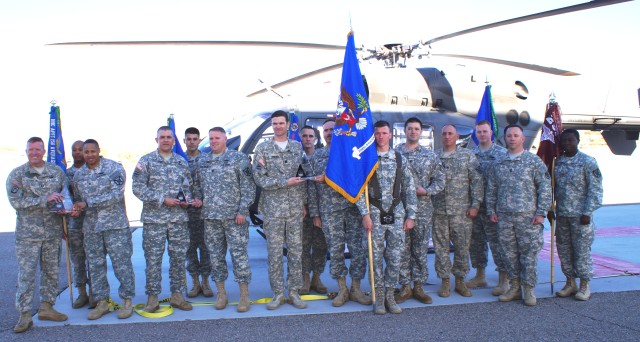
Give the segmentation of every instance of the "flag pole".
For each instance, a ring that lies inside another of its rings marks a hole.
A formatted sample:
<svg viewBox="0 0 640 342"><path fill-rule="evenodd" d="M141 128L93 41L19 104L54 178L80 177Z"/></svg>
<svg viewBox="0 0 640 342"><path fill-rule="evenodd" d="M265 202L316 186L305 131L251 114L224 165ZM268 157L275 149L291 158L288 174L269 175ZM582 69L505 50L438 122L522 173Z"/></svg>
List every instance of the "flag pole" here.
<svg viewBox="0 0 640 342"><path fill-rule="evenodd" d="M555 203L555 182L554 171L556 158L554 157L552 161L551 176L552 198L552 202L551 211L554 213L553 218L550 222L551 233L550 234L550 275L551 293L553 296L554 290L554 272L555 256L554 258L555 250L555 220L556 222L555 211L556 208Z"/></svg>
<svg viewBox="0 0 640 342"><path fill-rule="evenodd" d="M372 234L373 226L372 229L367 232L368 252L369 259L369 263L370 281L372 290L371 292L372 302L375 306L376 297L375 290L374 263L373 259L372 238ZM368 193L368 183L365 187L365 198L367 210L367 213L370 214L369 198Z"/></svg>
<svg viewBox="0 0 640 342"><path fill-rule="evenodd" d="M63 232L65 237L66 249L66 261L67 277L69 288L70 297L71 303L72 308L73 306L73 287L71 274L70 257L70 245L69 241L68 228L66 218L66 214L62 216L63 224Z"/></svg>

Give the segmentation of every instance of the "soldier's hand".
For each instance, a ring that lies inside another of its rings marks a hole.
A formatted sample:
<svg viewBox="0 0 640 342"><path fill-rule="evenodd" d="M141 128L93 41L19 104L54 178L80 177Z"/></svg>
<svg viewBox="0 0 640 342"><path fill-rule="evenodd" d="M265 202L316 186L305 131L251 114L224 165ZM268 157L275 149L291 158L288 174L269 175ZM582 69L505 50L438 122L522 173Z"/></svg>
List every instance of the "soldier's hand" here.
<svg viewBox="0 0 640 342"><path fill-rule="evenodd" d="M367 214L363 216L362 221L363 226L366 232L371 232L373 228L373 223L371 218L369 214Z"/></svg>
<svg viewBox="0 0 640 342"><path fill-rule="evenodd" d="M297 185L306 181L300 177L292 177L287 180L287 186L292 186Z"/></svg>
<svg viewBox="0 0 640 342"><path fill-rule="evenodd" d="M194 199L192 202L192 206L195 208L199 208L202 207L203 203L203 201L198 199Z"/></svg>
<svg viewBox="0 0 640 342"><path fill-rule="evenodd" d="M318 216L314 217L313 218L313 225L316 227L321 229L322 227L322 222L320 217Z"/></svg>
<svg viewBox="0 0 640 342"><path fill-rule="evenodd" d="M183 208L187 208L189 205L190 204L186 201L178 201L179 206Z"/></svg>
<svg viewBox="0 0 640 342"><path fill-rule="evenodd" d="M476 208L469 208L466 213L466 216L471 219L474 219L478 214L478 209Z"/></svg>
<svg viewBox="0 0 640 342"><path fill-rule="evenodd" d="M54 192L47 196L47 202L55 202L59 203L62 202L63 198L63 195L59 193Z"/></svg>
<svg viewBox="0 0 640 342"><path fill-rule="evenodd" d="M489 217L490 221L493 223L498 223L498 215L496 214L491 214Z"/></svg>
<svg viewBox="0 0 640 342"><path fill-rule="evenodd" d="M544 216L542 215L536 215L538 216L534 216L532 223L532 224L536 225L539 224L543 224L544 220Z"/></svg>
<svg viewBox="0 0 640 342"><path fill-rule="evenodd" d="M325 183L325 174L323 173L324 174L320 175L314 177L314 181L318 183Z"/></svg>
<svg viewBox="0 0 640 342"><path fill-rule="evenodd" d="M553 211L548 211L547 214L547 218L550 223L555 220L555 212Z"/></svg>
<svg viewBox="0 0 640 342"><path fill-rule="evenodd" d="M180 204L180 201L176 198L171 198L165 197L163 201L163 204L166 206L170 207L174 207Z"/></svg>
<svg viewBox="0 0 640 342"><path fill-rule="evenodd" d="M245 215L240 214L236 214L235 221L236 224L240 225L245 223L246 219Z"/></svg>
<svg viewBox="0 0 640 342"><path fill-rule="evenodd" d="M421 186L417 186L416 188L416 192L417 196L426 196L427 194L427 192L425 188Z"/></svg>
<svg viewBox="0 0 640 342"><path fill-rule="evenodd" d="M580 224L585 225L590 224L591 220L590 216L586 215L581 215L580 218Z"/></svg>
<svg viewBox="0 0 640 342"><path fill-rule="evenodd" d="M404 222L403 228L405 231L413 229L415 226L415 221L412 219L407 218Z"/></svg>

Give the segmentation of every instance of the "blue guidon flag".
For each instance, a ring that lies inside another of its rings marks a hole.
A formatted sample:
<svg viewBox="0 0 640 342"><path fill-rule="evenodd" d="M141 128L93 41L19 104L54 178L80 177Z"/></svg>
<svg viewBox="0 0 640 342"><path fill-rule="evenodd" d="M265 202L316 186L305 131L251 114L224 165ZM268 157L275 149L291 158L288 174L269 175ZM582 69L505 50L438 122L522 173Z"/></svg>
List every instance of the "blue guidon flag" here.
<svg viewBox="0 0 640 342"><path fill-rule="evenodd" d="M497 119L495 113L492 102L491 90L491 86L487 85L484 92L479 110L477 114L476 120L476 124L481 121L484 120L488 121L491 125L491 128L493 132L492 141L498 138L499 130ZM471 137L476 145L480 144L479 143L475 133L476 133L475 126Z"/></svg>
<svg viewBox="0 0 640 342"><path fill-rule="evenodd" d="M186 160L188 160L186 153L184 152L178 139L175 132L175 124L173 116L173 114L171 114L167 120L167 126L169 126L170 127L174 137L175 143L173 148L173 152L181 156Z"/></svg>
<svg viewBox="0 0 640 342"><path fill-rule="evenodd" d="M293 111L289 113L290 119L289 134L288 138L296 141L301 142L301 138L299 134L300 127L299 126L299 119L297 115Z"/></svg>
<svg viewBox="0 0 640 342"><path fill-rule="evenodd" d="M327 184L340 193L352 203L356 202L363 192L369 180L377 168L377 155L374 136L373 121L356 53L353 32L349 32L343 66L340 94L335 119L336 119L325 178Z"/></svg>
<svg viewBox="0 0 640 342"><path fill-rule="evenodd" d="M60 109L58 106L52 105L50 111L50 132L48 152L48 156L47 161L51 163L55 163L57 165L66 173L66 162L64 144L62 134L61 126Z"/></svg>

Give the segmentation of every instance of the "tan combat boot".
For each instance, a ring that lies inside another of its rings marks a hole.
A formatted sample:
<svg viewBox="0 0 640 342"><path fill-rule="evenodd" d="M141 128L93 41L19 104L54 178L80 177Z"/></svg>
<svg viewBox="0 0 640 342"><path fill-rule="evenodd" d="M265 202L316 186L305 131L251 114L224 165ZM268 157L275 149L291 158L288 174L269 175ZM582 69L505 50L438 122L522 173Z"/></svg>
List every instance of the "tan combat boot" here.
<svg viewBox="0 0 640 342"><path fill-rule="evenodd" d="M29 311L24 311L26 312L21 312L20 317L18 322L14 327L14 332L17 333L21 333L26 331L31 327L32 327L33 323L31 315Z"/></svg>
<svg viewBox="0 0 640 342"><path fill-rule="evenodd" d="M352 278L351 288L349 294L349 299L357 302L363 305L370 305L372 304L372 300L370 296L368 296L363 292L362 291L360 287L361 281L360 279L354 279Z"/></svg>
<svg viewBox="0 0 640 342"><path fill-rule="evenodd" d="M48 302L42 302L38 311L38 319L40 320L61 321L65 321L69 318L64 314L59 312L54 309L52 304Z"/></svg>
<svg viewBox="0 0 640 342"><path fill-rule="evenodd" d="M377 314L386 314L385 301L385 295L383 289L379 288L375 288L375 294L374 313Z"/></svg>
<svg viewBox="0 0 640 342"><path fill-rule="evenodd" d="M198 296L198 294L202 291L201 286L198 275L192 275L192 286L191 290L188 291L187 295L189 298L193 298Z"/></svg>
<svg viewBox="0 0 640 342"><path fill-rule="evenodd" d="M578 289L574 278L568 278L567 277L565 286L560 290L556 292L556 296L561 297L568 297L577 293Z"/></svg>
<svg viewBox="0 0 640 342"><path fill-rule="evenodd" d="M159 308L158 295L154 294L150 294L152 295L148 295L148 298L147 303L143 309L145 312L152 313L158 310Z"/></svg>
<svg viewBox="0 0 640 342"><path fill-rule="evenodd" d="M344 277L340 277L337 279L338 287L338 292L337 296L333 299L332 304L334 307L338 307L342 306L347 302L349 301L349 291L346 284L346 280Z"/></svg>
<svg viewBox="0 0 640 342"><path fill-rule="evenodd" d="M311 287L310 279L310 275L307 273L303 273L303 285L299 291L299 294L305 295L310 293L310 285Z"/></svg>
<svg viewBox="0 0 640 342"><path fill-rule="evenodd" d="M109 313L109 305L108 300L104 299L103 300L99 300L97 305L94 309L89 312L88 317L89 320L95 320L100 318L106 314Z"/></svg>
<svg viewBox="0 0 640 342"><path fill-rule="evenodd" d="M389 288L391 289L387 289L385 297L385 305L386 307L389 311L390 312L394 314L400 314L402 311L395 301L394 296L394 288Z"/></svg>
<svg viewBox="0 0 640 342"><path fill-rule="evenodd" d="M586 301L590 299L591 292L590 291L589 280L584 279L580 279L580 287L574 298L581 301Z"/></svg>
<svg viewBox="0 0 640 342"><path fill-rule="evenodd" d="M214 294L209 284L208 277L207 275L203 275L202 277L201 288L203 296L208 298L213 297Z"/></svg>
<svg viewBox="0 0 640 342"><path fill-rule="evenodd" d="M237 308L237 312L245 312L249 311L250 307L250 303L248 289L248 284L246 283L241 283L239 284L240 290L240 299Z"/></svg>
<svg viewBox="0 0 640 342"><path fill-rule="evenodd" d="M313 276L312 276L310 285L310 289L314 290L318 293L322 294L326 294L327 292L327 288L322 282L319 274L315 272L313 272Z"/></svg>
<svg viewBox="0 0 640 342"><path fill-rule="evenodd" d="M493 288L492 293L493 296L498 296L503 294L507 292L509 288L508 282L507 279L507 273L505 272L499 272L499 281L496 287Z"/></svg>
<svg viewBox="0 0 640 342"><path fill-rule="evenodd" d="M284 294L280 293L276 293L267 305L266 308L269 310L274 310L278 308L285 303L285 301Z"/></svg>
<svg viewBox="0 0 640 342"><path fill-rule="evenodd" d="M476 273L475 277L466 282L466 284L465 284L467 288L471 288L486 287L487 283L485 275L485 268L483 267L479 267L476 269Z"/></svg>
<svg viewBox="0 0 640 342"><path fill-rule="evenodd" d="M394 299L396 303L401 303L412 297L412 293L411 288L409 284L402 285L402 286L399 290L398 288L398 293L394 295Z"/></svg>
<svg viewBox="0 0 640 342"><path fill-rule="evenodd" d="M454 291L465 297L471 297L472 295L471 291L468 289L464 281L464 277L456 277L455 280L455 286Z"/></svg>
<svg viewBox="0 0 640 342"><path fill-rule="evenodd" d="M122 305L118 311L118 313L117 317L120 319L126 319L132 316L133 309L132 304L132 299L130 298L125 298Z"/></svg>
<svg viewBox="0 0 640 342"><path fill-rule="evenodd" d="M419 301L424 304L432 304L432 298L426 293L425 293L421 282L415 282L414 280L414 286L412 292L413 297Z"/></svg>
<svg viewBox="0 0 640 342"><path fill-rule="evenodd" d="M304 309L307 307L307 303L305 302L301 299L297 290L290 290L289 293L289 303L296 308L300 309Z"/></svg>
<svg viewBox="0 0 640 342"><path fill-rule="evenodd" d="M535 288L532 286L528 285L524 285L524 294L523 296L525 305L530 306L534 306L537 304L537 300L535 294Z"/></svg>
<svg viewBox="0 0 640 342"><path fill-rule="evenodd" d="M499 301L502 302L509 302L509 301L522 299L521 282L520 278L516 278L511 280L510 281L510 287L508 291L502 295L499 296Z"/></svg>
<svg viewBox="0 0 640 342"><path fill-rule="evenodd" d="M450 295L450 278L442 278L442 281L441 286L438 292L438 295L441 297L449 297Z"/></svg>
<svg viewBox="0 0 640 342"><path fill-rule="evenodd" d="M227 305L228 303L228 299L225 287L225 283L221 281L222 282L215 282L218 294L215 304L215 309L220 310L224 309Z"/></svg>
<svg viewBox="0 0 640 342"><path fill-rule="evenodd" d="M89 300L86 289L86 285L81 285L77 287L78 291L78 296L72 305L72 308L76 309L84 307L88 302Z"/></svg>
<svg viewBox="0 0 640 342"><path fill-rule="evenodd" d="M170 299L170 305L175 308L182 309L180 310L188 311L192 310L192 305L185 300L181 292L173 292Z"/></svg>

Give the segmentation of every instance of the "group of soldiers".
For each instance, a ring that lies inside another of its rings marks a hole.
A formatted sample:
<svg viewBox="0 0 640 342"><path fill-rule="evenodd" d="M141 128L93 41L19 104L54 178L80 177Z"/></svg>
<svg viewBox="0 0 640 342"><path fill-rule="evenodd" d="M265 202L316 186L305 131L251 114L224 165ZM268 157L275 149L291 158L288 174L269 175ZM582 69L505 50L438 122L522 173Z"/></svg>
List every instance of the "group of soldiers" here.
<svg viewBox="0 0 640 342"><path fill-rule="evenodd" d="M187 160L173 151L175 136L170 127L162 126L156 132L157 149L139 159L132 176L133 194L143 202L142 216L147 302L143 309L151 313L159 309L162 257L168 244L171 306L188 311L193 307L181 294L186 291L185 270L192 276L192 288L186 296L214 296L208 278L214 281L217 293L215 308L221 310L229 304L224 284L228 276L226 257L228 248L240 294L237 311L246 313L250 309L249 290L251 275L247 248L249 236L247 216L256 196L256 186L262 189L258 207L264 218L263 227L267 241L269 282L274 296L265 307L272 311L287 302L300 310L308 306L301 296L312 291L328 293L320 278L329 253L331 278L337 281L337 293L331 304L340 307L350 300L366 305L374 304L375 314L402 312L398 304L412 297L428 305L433 300L423 289L428 280L427 251L429 238L433 236L436 274L442 281L438 294L441 298L451 296L450 274L455 277L454 292L469 298L472 288L487 287L485 272L490 247L500 280L492 292L501 302L524 298L525 305L536 305L537 256L543 245L542 225L545 215L557 222L558 251L567 283L557 296L589 300L592 271L590 250L594 235L593 213L602 203L602 178L596 160L577 150L580 135L574 130L564 130L560 142L564 154L558 158L555 170L556 217L552 215L552 180L542 160L524 149L525 138L521 127L512 124L503 129L507 149L492 142L491 123L482 120L475 125L479 145L472 150L456 146L459 138L455 125L444 125L441 134L443 148L435 152L418 144L423 126L417 117L405 121L406 142L393 149L391 124L380 120L373 125L378 166L367 186L368 194L351 203L326 183L325 176L335 121L329 118L321 125L326 146L316 149L317 131L308 125L300 130L302 143L288 138L289 115L278 110L270 116L274 137L258 145L252 163L245 154L227 149L225 129L216 126L208 131L211 153L199 152L200 132L195 128L186 129ZM53 308L58 287L58 270L63 219L69 216L68 235L78 296L73 305L74 309L90 304L89 319L97 319L110 312L106 257L111 258L122 301L117 318L130 318L136 281L131 260L133 248L124 200L125 172L120 163L101 157L99 143L92 139L74 142L72 149L74 162L65 175L57 165L44 162L44 142L35 136L27 141L28 162L13 170L7 180L7 194L17 213L16 251L19 268L16 307L21 314L15 332L24 332L32 326L31 311L37 262L41 264L41 302L38 319L64 321L68 317ZM360 288L368 266L365 234L370 234L373 272L372 298ZM74 201L71 208L60 207L66 188ZM465 283L470 261L477 274ZM282 247L286 246L287 278L285 283ZM345 246L350 251L350 263L345 262ZM454 249L453 264L450 258L450 243ZM347 288L347 274L352 284Z"/></svg>

